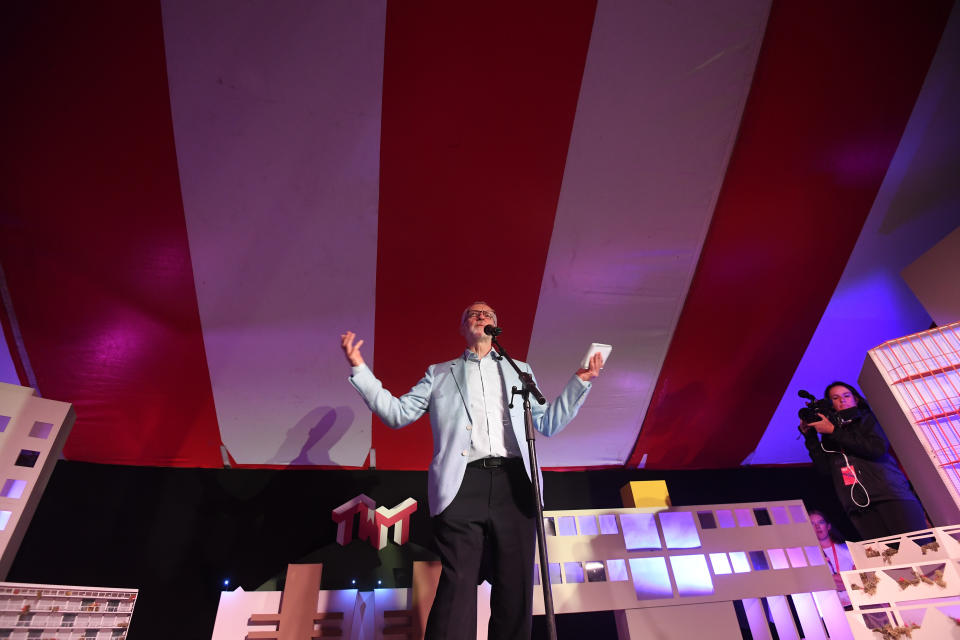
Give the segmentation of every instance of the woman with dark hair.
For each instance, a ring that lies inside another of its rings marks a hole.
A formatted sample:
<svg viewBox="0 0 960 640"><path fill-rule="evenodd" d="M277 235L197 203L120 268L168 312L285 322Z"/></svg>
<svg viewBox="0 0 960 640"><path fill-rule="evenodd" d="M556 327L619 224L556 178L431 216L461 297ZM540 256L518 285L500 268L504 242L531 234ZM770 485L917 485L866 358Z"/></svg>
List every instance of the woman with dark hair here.
<svg viewBox="0 0 960 640"><path fill-rule="evenodd" d="M807 449L818 471L832 477L835 491L849 518L863 539L871 539L926 528L927 524L923 509L903 473L889 452L889 444L869 406L853 386L839 381L827 386L824 397L832 403L834 410L830 420L820 412L818 421L801 424Z"/></svg>
<svg viewBox="0 0 960 640"><path fill-rule="evenodd" d="M851 605L850 599L840 575L841 571L851 570L855 568L852 557L843 537L831 524L822 512L813 509L809 514L809 519L820 544L826 562L831 570L840 601L846 607Z"/></svg>

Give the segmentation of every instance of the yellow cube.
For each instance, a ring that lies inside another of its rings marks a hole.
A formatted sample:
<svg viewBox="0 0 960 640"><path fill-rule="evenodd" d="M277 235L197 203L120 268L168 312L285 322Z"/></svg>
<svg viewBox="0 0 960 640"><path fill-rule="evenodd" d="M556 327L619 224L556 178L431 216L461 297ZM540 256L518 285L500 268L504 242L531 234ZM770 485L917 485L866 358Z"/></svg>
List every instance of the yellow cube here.
<svg viewBox="0 0 960 640"><path fill-rule="evenodd" d="M666 483L662 479L652 481L633 481L622 487L620 491L621 497L624 507L631 508L660 507L670 507L671 503Z"/></svg>

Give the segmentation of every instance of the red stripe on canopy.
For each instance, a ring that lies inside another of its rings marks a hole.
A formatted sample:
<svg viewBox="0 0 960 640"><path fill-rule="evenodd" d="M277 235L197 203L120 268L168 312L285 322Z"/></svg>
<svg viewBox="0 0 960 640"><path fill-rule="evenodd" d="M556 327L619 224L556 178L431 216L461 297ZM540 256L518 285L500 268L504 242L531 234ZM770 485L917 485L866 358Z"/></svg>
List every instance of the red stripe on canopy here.
<svg viewBox="0 0 960 640"><path fill-rule="evenodd" d="M180 193L169 105L159 2L98 4L68 3L17 4L6 9L2 38L5 83L3 106L7 132L0 157L0 191L3 195L0 253L24 342L42 395L74 403L78 418L66 448L66 455L93 462L185 466L219 466L219 437L202 340Z"/></svg>
<svg viewBox="0 0 960 640"><path fill-rule="evenodd" d="M387 9L381 148L381 170L375 334L377 375L394 394L401 394L421 377L427 364L455 357L464 347L457 333L460 311L479 297L494 306L505 329L502 342L514 358L526 358L595 11L595 2L552 3L546 12L542 5L391 2ZM431 435L426 418L398 433L387 429L374 417L373 440L378 467L389 469L424 469L431 459ZM437 336L426 350L415 348L410 334Z"/></svg>
<svg viewBox="0 0 960 640"><path fill-rule="evenodd" d="M738 140L696 273L629 464L638 464L647 453L646 467L667 468L727 467L737 465L756 446L802 355L841 274L896 149L944 27L952 3L774 3ZM829 378L830 362L823 362L824 378Z"/></svg>

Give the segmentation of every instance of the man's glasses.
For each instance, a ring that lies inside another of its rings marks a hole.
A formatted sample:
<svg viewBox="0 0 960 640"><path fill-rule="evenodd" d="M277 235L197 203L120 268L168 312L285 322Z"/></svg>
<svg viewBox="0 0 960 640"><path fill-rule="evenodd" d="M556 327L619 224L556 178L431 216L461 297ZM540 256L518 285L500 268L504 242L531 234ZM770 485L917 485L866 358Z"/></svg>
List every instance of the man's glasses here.
<svg viewBox="0 0 960 640"><path fill-rule="evenodd" d="M465 315L465 319L474 318L479 319L480 317L492 320L496 317L493 312L484 310L468 310Z"/></svg>

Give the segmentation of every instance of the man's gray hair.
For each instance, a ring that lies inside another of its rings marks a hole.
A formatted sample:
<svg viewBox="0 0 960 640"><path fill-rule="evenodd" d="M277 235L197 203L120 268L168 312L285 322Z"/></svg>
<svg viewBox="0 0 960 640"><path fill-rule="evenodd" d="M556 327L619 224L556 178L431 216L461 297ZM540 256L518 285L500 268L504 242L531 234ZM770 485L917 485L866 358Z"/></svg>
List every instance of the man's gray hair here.
<svg viewBox="0 0 960 640"><path fill-rule="evenodd" d="M484 305L489 307L494 316L494 324L497 325L498 324L496 312L491 305L484 301L479 300L473 302L464 309L461 315L461 319L460 324L462 325L465 320L468 312L473 306L478 305Z"/></svg>

